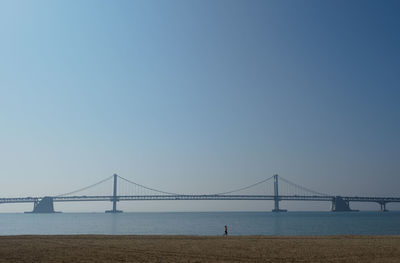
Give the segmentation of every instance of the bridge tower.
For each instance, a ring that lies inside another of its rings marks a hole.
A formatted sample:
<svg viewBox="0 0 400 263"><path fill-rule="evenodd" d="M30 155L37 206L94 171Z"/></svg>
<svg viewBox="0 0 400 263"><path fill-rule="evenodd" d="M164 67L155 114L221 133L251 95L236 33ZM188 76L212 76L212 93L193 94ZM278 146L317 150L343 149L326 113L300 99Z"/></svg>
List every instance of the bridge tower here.
<svg viewBox="0 0 400 263"><path fill-rule="evenodd" d="M115 174L113 176L114 179L113 184L113 195L112 200L113 204L113 208L114 209L105 211L107 213L120 213L123 211L121 210L117 210L117 200L118 202L117 193L117 180L118 176L119 175Z"/></svg>
<svg viewBox="0 0 400 263"><path fill-rule="evenodd" d="M275 174L274 177L274 210L273 208L272 212L287 212L287 210L281 209L279 207L279 202L280 200L279 195L278 178L278 174Z"/></svg>

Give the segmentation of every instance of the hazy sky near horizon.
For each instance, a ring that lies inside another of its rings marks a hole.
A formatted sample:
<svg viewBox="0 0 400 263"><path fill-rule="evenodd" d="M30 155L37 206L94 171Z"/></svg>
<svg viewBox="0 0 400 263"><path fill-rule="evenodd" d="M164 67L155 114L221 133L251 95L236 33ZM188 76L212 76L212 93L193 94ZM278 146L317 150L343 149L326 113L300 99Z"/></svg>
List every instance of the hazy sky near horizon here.
<svg viewBox="0 0 400 263"><path fill-rule="evenodd" d="M400 3L396 1L183 1L93 1L10 1L0 0L0 197L59 194L91 184L115 173L144 185L172 192L195 193L215 193L251 184L277 173L290 180L320 192L349 195L371 195L400 196L400 15ZM138 203L123 204L131 211L188 210L270 210L273 202L170 202ZM110 204L84 206L77 203L65 205L61 210L74 211L109 208ZM291 209L306 209L317 205L285 203L285 207ZM1 205L0 211L22 211L19 207ZM317 204L318 209L330 204Z"/></svg>

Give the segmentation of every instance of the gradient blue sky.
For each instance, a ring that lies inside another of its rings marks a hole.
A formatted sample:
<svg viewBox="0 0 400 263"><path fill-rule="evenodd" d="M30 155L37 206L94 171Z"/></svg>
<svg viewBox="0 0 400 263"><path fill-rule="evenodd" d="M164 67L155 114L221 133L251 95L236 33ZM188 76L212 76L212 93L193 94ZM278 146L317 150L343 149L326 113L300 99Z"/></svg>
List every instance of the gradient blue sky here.
<svg viewBox="0 0 400 263"><path fill-rule="evenodd" d="M19 196L48 195L65 192L90 184L116 173L145 185L173 192L196 193L214 193L235 188L258 181L277 173L290 180L322 192L337 194L400 196L400 176L400 5L399 1L221 1L9 1L1 0L0 5L0 187L0 196ZM133 202L120 205L129 211L272 210L272 202ZM59 211L101 211L111 206L106 204L56 204ZM329 204L282 203L288 209L329 209ZM21 211L32 209L30 204L26 206L2 205L0 211ZM379 206L352 204L356 207L373 209Z"/></svg>

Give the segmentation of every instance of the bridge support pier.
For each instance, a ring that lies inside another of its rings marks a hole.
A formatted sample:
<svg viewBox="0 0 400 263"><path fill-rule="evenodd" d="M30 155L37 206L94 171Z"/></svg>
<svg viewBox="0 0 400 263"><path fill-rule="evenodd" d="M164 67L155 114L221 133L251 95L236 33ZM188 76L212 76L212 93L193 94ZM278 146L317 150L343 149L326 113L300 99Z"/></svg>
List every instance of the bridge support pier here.
<svg viewBox="0 0 400 263"><path fill-rule="evenodd" d="M379 202L380 206L380 211L383 212L387 212L390 211L386 209L386 206L387 202Z"/></svg>
<svg viewBox="0 0 400 263"><path fill-rule="evenodd" d="M104 212L109 213L122 213L122 210L117 210L117 200L118 202L117 193L117 179L118 175L116 174L112 175L114 176L113 193L113 197L111 201L113 202L113 209L111 210L107 210Z"/></svg>
<svg viewBox="0 0 400 263"><path fill-rule="evenodd" d="M281 209L280 210L279 203L280 199L279 198L278 179L278 175L276 173L274 176L274 210L273 208L272 212L287 212L287 210Z"/></svg>
<svg viewBox="0 0 400 263"><path fill-rule="evenodd" d="M34 204L34 208L32 212L25 212L28 213L55 213L54 208L53 198L51 197L45 197L40 200L41 201L37 200Z"/></svg>
<svg viewBox="0 0 400 263"><path fill-rule="evenodd" d="M337 196L332 199L332 206L331 211L336 212L344 212L359 211L357 210L353 210L350 208L349 201L344 200L341 196Z"/></svg>

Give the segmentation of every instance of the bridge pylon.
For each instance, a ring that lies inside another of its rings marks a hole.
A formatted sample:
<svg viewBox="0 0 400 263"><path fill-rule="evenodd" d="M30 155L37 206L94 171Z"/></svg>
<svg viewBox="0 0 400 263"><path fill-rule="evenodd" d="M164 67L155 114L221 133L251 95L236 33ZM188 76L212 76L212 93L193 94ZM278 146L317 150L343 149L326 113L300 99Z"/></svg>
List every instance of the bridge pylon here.
<svg viewBox="0 0 400 263"><path fill-rule="evenodd" d="M115 174L112 176L114 177L113 186L113 196L111 200L113 203L113 209L111 210L107 210L104 212L109 213L122 213L122 210L117 210L117 204L118 200L117 195L117 180L118 176L119 175Z"/></svg>
<svg viewBox="0 0 400 263"><path fill-rule="evenodd" d="M279 204L280 199L279 196L279 191L278 178L278 174L275 174L274 177L274 210L273 208L272 212L286 212L288 211L284 209L280 209Z"/></svg>

